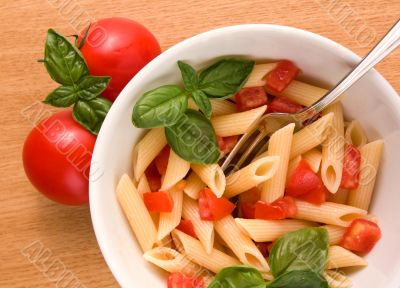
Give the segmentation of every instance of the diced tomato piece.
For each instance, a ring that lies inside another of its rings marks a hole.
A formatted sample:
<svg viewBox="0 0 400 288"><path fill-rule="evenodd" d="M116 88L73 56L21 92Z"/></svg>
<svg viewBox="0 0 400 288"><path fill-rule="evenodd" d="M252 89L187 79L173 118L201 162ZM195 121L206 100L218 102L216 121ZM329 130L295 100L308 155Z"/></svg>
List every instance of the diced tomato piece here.
<svg viewBox="0 0 400 288"><path fill-rule="evenodd" d="M258 201L255 205L255 219L274 220L279 220L284 219L295 216L297 212L297 208L295 203L292 197L286 196L281 199L279 199L271 203L267 203L262 201Z"/></svg>
<svg viewBox="0 0 400 288"><path fill-rule="evenodd" d="M305 107L292 101L285 97L275 97L268 106L267 109L267 113L279 112L280 113L288 113L292 114L296 113L300 111Z"/></svg>
<svg viewBox="0 0 400 288"><path fill-rule="evenodd" d="M235 205L226 198L222 196L223 197L217 198L216 195L208 188L206 188L200 192L199 197L199 212L201 220L207 220L216 221L221 219L231 214L235 207Z"/></svg>
<svg viewBox="0 0 400 288"><path fill-rule="evenodd" d="M269 253L268 247L270 244L270 242L255 242L256 247L257 247L264 257L268 257Z"/></svg>
<svg viewBox="0 0 400 288"><path fill-rule="evenodd" d="M155 164L160 175L165 175L167 168L170 152L170 146L168 145L166 145L157 156L154 161L155 161Z"/></svg>
<svg viewBox="0 0 400 288"><path fill-rule="evenodd" d="M254 219L255 217L255 205L260 198L261 192L257 187L256 187L244 192L239 195L240 211L240 217L248 219Z"/></svg>
<svg viewBox="0 0 400 288"><path fill-rule="evenodd" d="M340 187L344 189L357 189L359 185L360 170L361 162L361 154L359 150L352 144L346 145L343 163L343 169L341 183Z"/></svg>
<svg viewBox="0 0 400 288"><path fill-rule="evenodd" d="M202 277L192 277L179 272L174 272L169 275L168 280L168 288L204 288L204 282Z"/></svg>
<svg viewBox="0 0 400 288"><path fill-rule="evenodd" d="M161 187L161 176L158 170L154 161L153 161L146 170L145 173L147 180L149 184L151 192L152 191L158 191Z"/></svg>
<svg viewBox="0 0 400 288"><path fill-rule="evenodd" d="M273 92L277 93L281 93L291 82L298 74L300 71L296 65L291 61L287 60L283 60L278 62L276 66L266 77L266 89Z"/></svg>
<svg viewBox="0 0 400 288"><path fill-rule="evenodd" d="M344 248L354 251L364 253L370 252L381 237L381 231L378 225L371 221L364 219L355 219L347 229L343 237L341 244Z"/></svg>
<svg viewBox="0 0 400 288"><path fill-rule="evenodd" d="M240 136L236 135L234 136L223 137L217 136L217 138L218 142L221 153L225 155L232 151L238 141L239 137Z"/></svg>
<svg viewBox="0 0 400 288"><path fill-rule="evenodd" d="M197 238L197 236L195 232L193 224L191 221L192 220L185 219L181 219L180 223L176 228L181 231L195 238Z"/></svg>
<svg viewBox="0 0 400 288"><path fill-rule="evenodd" d="M244 88L239 91L235 96L236 103L238 112L250 110L267 104L268 104L268 97L264 89L264 87L247 87L249 88Z"/></svg>
<svg viewBox="0 0 400 288"><path fill-rule="evenodd" d="M328 190L324 185L320 177L313 171L309 165L306 160L301 160L300 162L290 177L286 187L285 195L295 197L313 204L319 205L325 202L327 197Z"/></svg>
<svg viewBox="0 0 400 288"><path fill-rule="evenodd" d="M147 192L143 194L143 199L145 204L147 208L150 212L171 212L173 208L173 201L168 192L162 191L158 191L160 192Z"/></svg>
<svg viewBox="0 0 400 288"><path fill-rule="evenodd" d="M274 205L282 207L285 212L286 216L286 218L290 218L295 216L297 213L297 207L295 202L293 198L289 196L284 196L284 197L273 202L272 205Z"/></svg>

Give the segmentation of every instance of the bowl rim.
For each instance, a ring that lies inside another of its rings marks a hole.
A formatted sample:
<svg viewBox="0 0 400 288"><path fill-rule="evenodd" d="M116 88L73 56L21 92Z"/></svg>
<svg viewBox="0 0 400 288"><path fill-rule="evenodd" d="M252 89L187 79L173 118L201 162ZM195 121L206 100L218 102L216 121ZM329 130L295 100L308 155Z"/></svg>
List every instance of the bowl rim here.
<svg viewBox="0 0 400 288"><path fill-rule="evenodd" d="M362 58L346 47L330 39L316 33L298 28L290 26L271 24L241 24L218 28L206 31L190 37L172 46L163 52L151 61L136 74L128 83L124 88L119 95L126 95L132 87L138 83L164 58L171 54L176 53L188 46L207 37L232 32L239 30L258 30L266 32L270 31L291 34L298 34L305 38L309 38L313 41L319 42L324 46L328 46L342 56L346 62L357 64ZM117 282L121 285L123 284L120 277L112 256L108 249L108 244L103 239L102 235L105 231L99 216L104 212L96 208L101 198L100 193L93 192L102 188L99 179L94 179L92 173L89 178L89 202L91 218L96 239L105 261L110 270ZM92 156L91 165L94 163L98 165L102 163L102 155L106 154L107 139L109 139L116 122L119 118L113 115L119 115L120 110L127 105L131 105L132 100L131 97L123 96L125 97L117 97L104 121L97 138ZM382 75L374 69L371 69L375 77L390 95L387 98L398 112L398 116L400 120L400 97L392 97L398 94L394 89Z"/></svg>

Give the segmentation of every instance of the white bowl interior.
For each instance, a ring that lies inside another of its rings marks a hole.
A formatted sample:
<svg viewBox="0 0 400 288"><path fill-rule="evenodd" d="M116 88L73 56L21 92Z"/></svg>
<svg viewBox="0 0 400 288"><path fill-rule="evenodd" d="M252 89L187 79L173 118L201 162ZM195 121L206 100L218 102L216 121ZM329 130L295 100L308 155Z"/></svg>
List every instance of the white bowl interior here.
<svg viewBox="0 0 400 288"><path fill-rule="evenodd" d="M161 84L178 83L181 77L176 64L177 60L185 60L198 68L216 57L231 55L244 56L255 59L292 59L310 77L322 83L333 85L359 60L358 56L336 43L320 36L293 28L271 25L241 25L209 31L184 41L171 48L155 59L136 75L125 88L109 112L98 137L91 165L97 169L92 174L90 185L90 206L94 228L98 242L106 261L115 277L122 287L166 287L166 274L143 259L140 249L116 200L115 189L119 177L124 173L131 173L131 154L133 146L143 133L140 129L134 128L131 122L131 111L136 98L144 92ZM400 176L400 101L397 94L385 80L375 71L371 71L348 91L348 95L343 101L346 117L359 120L365 129L370 140L384 137L385 143L384 153L371 212L378 216L380 225L383 231L383 238L372 252L366 257L369 264L367 268L351 273L356 287L398 287L400 280L400 250L397 245L400 241L400 215L398 206L400 202L398 183Z"/></svg>

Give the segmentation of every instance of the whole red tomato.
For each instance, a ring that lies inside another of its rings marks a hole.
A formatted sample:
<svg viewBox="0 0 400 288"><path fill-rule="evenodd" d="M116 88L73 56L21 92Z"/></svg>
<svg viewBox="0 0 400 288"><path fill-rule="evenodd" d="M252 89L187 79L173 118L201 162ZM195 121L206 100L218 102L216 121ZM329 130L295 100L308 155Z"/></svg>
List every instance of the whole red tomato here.
<svg viewBox="0 0 400 288"><path fill-rule="evenodd" d="M102 95L112 101L114 101L121 91L129 81L136 73L161 52L159 44L156 39L150 31L140 24L132 20L123 18L106 18L92 24L86 40L81 48L81 51L88 65L91 74L98 76L111 76L112 80ZM86 31L82 31L81 38L82 38Z"/></svg>
<svg viewBox="0 0 400 288"><path fill-rule="evenodd" d="M83 204L88 202L88 181L91 157L96 139L96 137L82 127L72 118L72 114L70 110L66 110L55 114L41 122L33 128L27 137L23 149L23 163L26 174L33 185L42 193L49 198L62 204L75 205Z"/></svg>

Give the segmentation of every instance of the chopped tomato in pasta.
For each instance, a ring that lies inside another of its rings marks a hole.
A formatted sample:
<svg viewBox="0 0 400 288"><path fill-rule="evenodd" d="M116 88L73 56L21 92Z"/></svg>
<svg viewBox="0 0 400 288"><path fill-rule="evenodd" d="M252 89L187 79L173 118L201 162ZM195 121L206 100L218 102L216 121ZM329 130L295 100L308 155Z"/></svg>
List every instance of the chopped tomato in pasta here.
<svg viewBox="0 0 400 288"><path fill-rule="evenodd" d="M352 144L347 144L344 155L342 175L341 183L340 187L344 189L357 189L359 185L360 170L361 162L361 154L359 150Z"/></svg>
<svg viewBox="0 0 400 288"><path fill-rule="evenodd" d="M156 166L159 173L159 174L164 175L165 175L167 168L170 152L170 146L168 145L166 145L157 156L154 161L155 161Z"/></svg>
<svg viewBox="0 0 400 288"><path fill-rule="evenodd" d="M266 76L266 87L267 91L271 91L277 93L281 93L291 82L298 74L300 71L296 65L292 61L286 60L282 60L277 63L275 68Z"/></svg>
<svg viewBox="0 0 400 288"><path fill-rule="evenodd" d="M262 201L258 201L255 205L255 219L274 220L279 220L289 218L295 216L297 212L297 208L295 203L292 197L288 196L284 196L284 197L275 201L271 203L267 203Z"/></svg>
<svg viewBox="0 0 400 288"><path fill-rule="evenodd" d="M176 228L181 231L195 238L197 238L197 236L195 232L193 224L191 221L192 220L185 219L181 219L180 223Z"/></svg>
<svg viewBox="0 0 400 288"><path fill-rule="evenodd" d="M239 197L240 217L248 219L254 219L255 217L255 205L260 199L261 191L256 187L253 188L245 192L241 193Z"/></svg>
<svg viewBox="0 0 400 288"><path fill-rule="evenodd" d="M269 255L269 250L268 248L270 244L270 242L255 242L255 244L258 249L262 254L264 257L268 257Z"/></svg>
<svg viewBox="0 0 400 288"><path fill-rule="evenodd" d="M151 191L158 191L161 187L161 176L156 166L155 161L153 161L146 170L145 173Z"/></svg>
<svg viewBox="0 0 400 288"><path fill-rule="evenodd" d="M147 208L150 212L171 212L173 208L173 201L168 192L162 191L158 191L160 192L147 192L143 194L143 199L145 204Z"/></svg>
<svg viewBox="0 0 400 288"><path fill-rule="evenodd" d="M279 112L280 113L288 113L292 114L296 113L300 111L305 107L292 101L285 97L275 97L268 106L267 109L267 113Z"/></svg>
<svg viewBox="0 0 400 288"><path fill-rule="evenodd" d="M264 89L264 87L247 87L249 88L244 88L239 91L235 96L236 103L238 112L239 111L245 111L249 110L268 104L268 97Z"/></svg>
<svg viewBox="0 0 400 288"><path fill-rule="evenodd" d="M370 252L381 237L381 231L378 225L371 221L364 219L355 219L347 229L343 237L341 244L344 248L357 252L365 253Z"/></svg>
<svg viewBox="0 0 400 288"><path fill-rule="evenodd" d="M222 196L223 197L217 198L216 195L208 188L206 188L200 192L199 197L199 210L200 218L203 220L217 221L231 214L235 207L235 205L226 198Z"/></svg>
<svg viewBox="0 0 400 288"><path fill-rule="evenodd" d="M233 136L223 137L217 136L217 138L218 142L221 153L225 155L226 154L232 151L238 141L239 137L240 136L237 135Z"/></svg>
<svg viewBox="0 0 400 288"><path fill-rule="evenodd" d="M179 272L174 272L169 275L168 280L168 288L204 288L204 282L202 278L203 277L192 277Z"/></svg>

